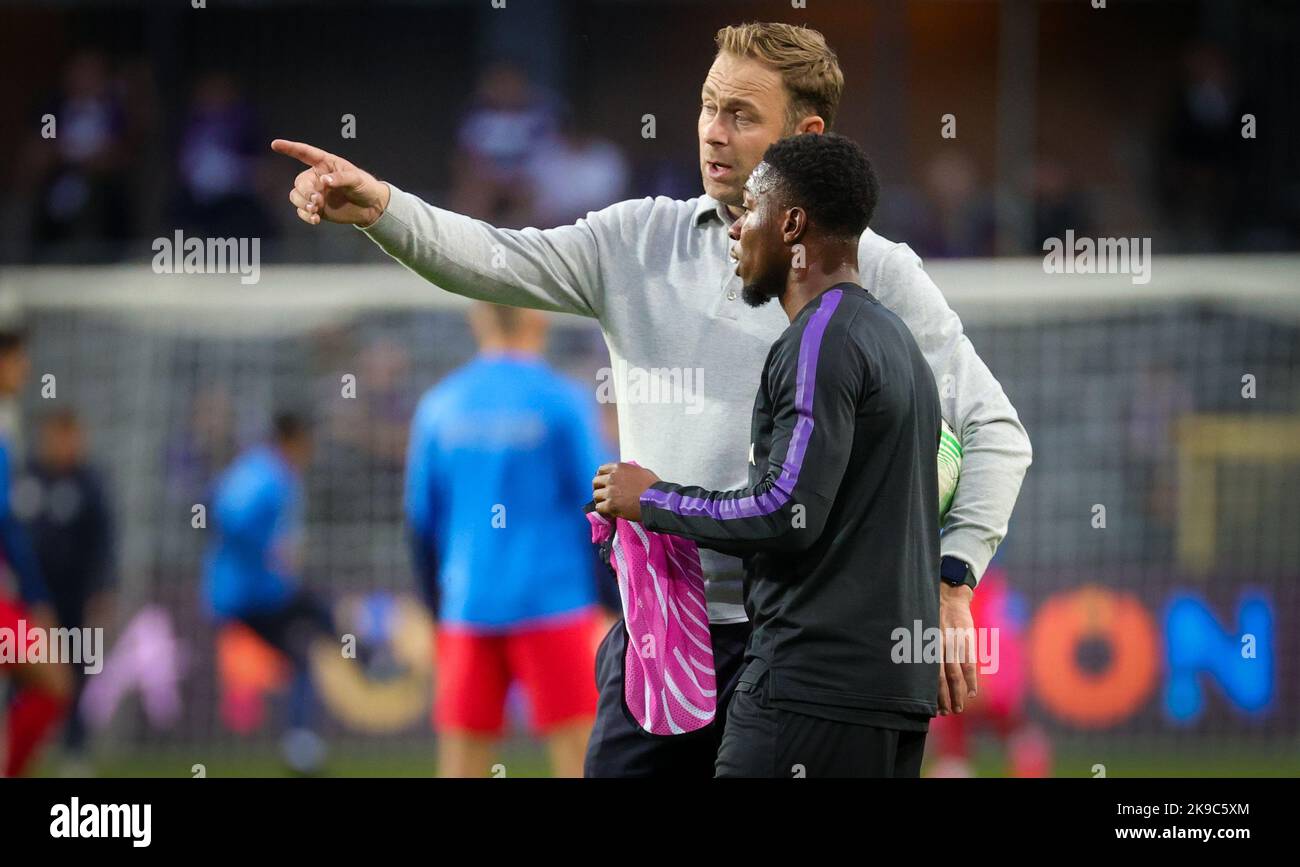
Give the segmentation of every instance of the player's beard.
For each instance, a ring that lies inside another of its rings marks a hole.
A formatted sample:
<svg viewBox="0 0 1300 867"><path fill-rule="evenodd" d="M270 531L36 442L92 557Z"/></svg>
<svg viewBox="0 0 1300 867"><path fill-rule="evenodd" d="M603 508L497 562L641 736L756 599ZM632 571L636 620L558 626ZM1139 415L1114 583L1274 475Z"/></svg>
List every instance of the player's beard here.
<svg viewBox="0 0 1300 867"><path fill-rule="evenodd" d="M758 308L763 306L772 300L776 296L763 292L757 285L749 284L742 287L742 300L749 306L753 308Z"/></svg>

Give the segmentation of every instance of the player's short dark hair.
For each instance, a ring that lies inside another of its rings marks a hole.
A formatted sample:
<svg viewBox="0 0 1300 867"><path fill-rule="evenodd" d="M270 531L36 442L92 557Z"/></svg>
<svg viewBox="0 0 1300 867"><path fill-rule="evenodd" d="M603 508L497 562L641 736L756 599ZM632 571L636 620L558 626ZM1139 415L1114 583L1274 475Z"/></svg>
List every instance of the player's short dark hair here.
<svg viewBox="0 0 1300 867"><path fill-rule="evenodd" d="M273 418L273 435L276 442L283 443L309 436L311 432L311 425L308 419L302 414L291 411L280 411Z"/></svg>
<svg viewBox="0 0 1300 867"><path fill-rule="evenodd" d="M848 239L856 238L867 228L877 203L879 191L877 178L863 149L851 139L842 135L808 133L783 138L769 147L764 157L784 198L784 205L804 207L815 225L826 233Z"/></svg>
<svg viewBox="0 0 1300 867"><path fill-rule="evenodd" d="M6 328L0 330L0 357L26 348L28 341L28 335L26 330L21 328Z"/></svg>

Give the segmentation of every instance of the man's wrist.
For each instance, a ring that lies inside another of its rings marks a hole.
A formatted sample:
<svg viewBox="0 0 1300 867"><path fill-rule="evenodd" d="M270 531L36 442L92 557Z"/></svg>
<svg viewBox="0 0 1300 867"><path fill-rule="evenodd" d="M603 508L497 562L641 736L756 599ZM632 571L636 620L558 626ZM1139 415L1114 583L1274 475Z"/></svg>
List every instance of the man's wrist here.
<svg viewBox="0 0 1300 867"><path fill-rule="evenodd" d="M386 182L376 179L378 187L378 200L377 204L378 210L378 214L376 220L386 212L391 200L391 186Z"/></svg>
<svg viewBox="0 0 1300 867"><path fill-rule="evenodd" d="M966 585L951 585L940 582L940 607L943 608L950 603L962 602L968 605L973 602L974 590Z"/></svg>
<svg viewBox="0 0 1300 867"><path fill-rule="evenodd" d="M371 229L380 221L386 212L391 201L391 187L387 182L376 180L377 190L375 203L371 208L368 221L363 225L357 225L358 230L365 231Z"/></svg>

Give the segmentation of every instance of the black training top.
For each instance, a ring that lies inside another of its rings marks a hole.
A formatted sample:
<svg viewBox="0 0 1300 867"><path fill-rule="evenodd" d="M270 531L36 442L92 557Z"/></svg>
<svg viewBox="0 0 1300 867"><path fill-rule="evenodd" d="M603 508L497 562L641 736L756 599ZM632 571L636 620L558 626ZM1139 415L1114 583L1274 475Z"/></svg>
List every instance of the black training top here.
<svg viewBox="0 0 1300 867"><path fill-rule="evenodd" d="M936 459L941 424L937 388L929 366L904 323L860 286L843 282L806 304L769 352L752 415L749 488L721 492L661 480L641 496L642 521L648 529L686 536L702 545L746 558L745 607L754 628L746 654L748 678L763 667L770 671L769 700L775 706L832 719L904 729L924 729L936 710L938 667L931 654L916 654L938 627L939 528Z"/></svg>

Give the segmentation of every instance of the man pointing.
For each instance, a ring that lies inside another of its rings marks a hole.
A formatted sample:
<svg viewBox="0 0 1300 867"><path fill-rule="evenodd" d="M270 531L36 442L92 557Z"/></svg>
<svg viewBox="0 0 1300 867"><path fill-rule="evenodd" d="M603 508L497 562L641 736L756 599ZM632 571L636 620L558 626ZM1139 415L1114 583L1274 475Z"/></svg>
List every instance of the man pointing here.
<svg viewBox="0 0 1300 867"><path fill-rule="evenodd" d="M635 371L643 380L689 382L700 392L683 401L668 388L631 389L616 377L621 454L671 478L688 478L715 491L744 486L751 405L770 346L789 324L779 307L752 308L744 304L727 237L749 175L769 146L786 135L825 132L833 122L844 84L836 57L819 32L791 25L758 23L725 28L716 35L718 54L702 85L698 134L704 196L687 201L647 198L616 203L568 227L507 230L436 208L336 156L304 143L276 140L273 149L307 164L288 196L302 221L353 224L402 264L447 291L492 302L591 316L600 323L615 370ZM939 382L942 414L962 440L963 470L941 542L940 617L943 628L971 628L970 594L1002 539L1031 455L1029 441L1013 407L964 334L959 320L911 250L867 230L861 237L858 262L862 286L907 325ZM722 723L698 735L653 740L640 734L623 711L623 662L627 637L620 623L604 639L598 661L600 703L584 769L589 776L712 776ZM724 719L750 630L741 602L742 566L737 558L703 551L717 683L719 721ZM961 711L976 687L974 663L970 660L942 665L937 695L940 712Z"/></svg>

